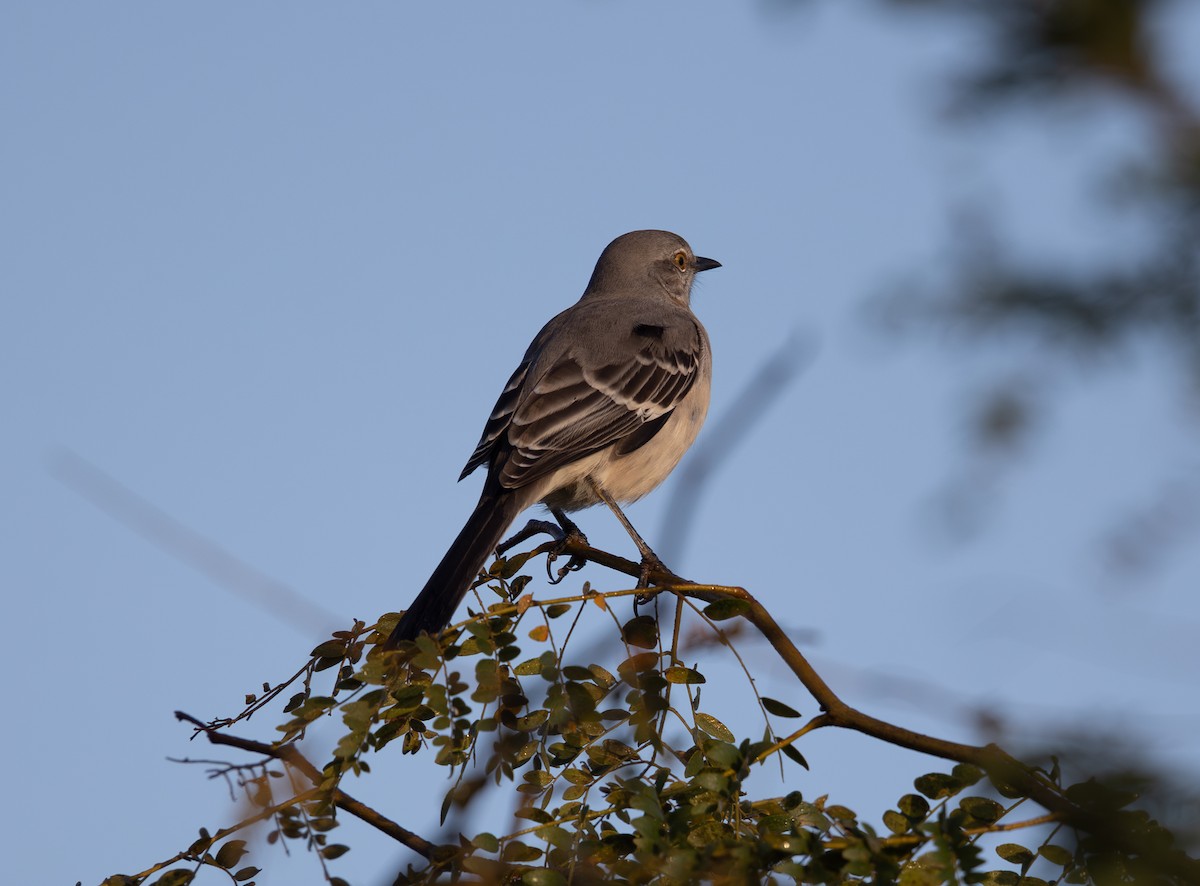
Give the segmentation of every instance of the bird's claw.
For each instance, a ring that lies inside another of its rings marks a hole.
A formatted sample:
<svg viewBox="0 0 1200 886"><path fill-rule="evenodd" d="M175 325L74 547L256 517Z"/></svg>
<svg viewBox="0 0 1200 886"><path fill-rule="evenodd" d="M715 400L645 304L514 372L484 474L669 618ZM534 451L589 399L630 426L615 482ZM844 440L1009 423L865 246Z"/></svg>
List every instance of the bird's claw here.
<svg viewBox="0 0 1200 886"><path fill-rule="evenodd" d="M569 545L574 544L588 545L587 537L572 523L566 529L553 522L535 519L529 521L525 527L498 545L496 549L498 554L503 555L516 545L536 535L542 534L549 535L556 544L547 552L546 567L547 575L551 584L558 584L570 574L583 568L586 564L586 559L577 554L571 556L566 564L553 571L552 565Z"/></svg>
<svg viewBox="0 0 1200 886"><path fill-rule="evenodd" d="M640 590L649 588L651 584L650 578L656 572L662 573L669 572L661 560L652 551L642 557L639 577L636 588ZM640 593L635 598L635 604L640 605L645 605L653 599L654 594Z"/></svg>
<svg viewBox="0 0 1200 886"><path fill-rule="evenodd" d="M571 573L581 570L587 563L586 559L578 554L573 554L565 564L552 573L551 569L552 565L569 545L574 544L588 545L587 537L575 527L562 533L555 548L548 552L546 562L547 577L551 585L556 585L562 581Z"/></svg>

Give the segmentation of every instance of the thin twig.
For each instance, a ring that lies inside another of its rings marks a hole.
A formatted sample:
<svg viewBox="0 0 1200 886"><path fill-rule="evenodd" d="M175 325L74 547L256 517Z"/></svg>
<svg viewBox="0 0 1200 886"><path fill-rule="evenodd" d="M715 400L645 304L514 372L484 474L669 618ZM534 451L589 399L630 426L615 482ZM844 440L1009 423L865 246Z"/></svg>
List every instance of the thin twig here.
<svg viewBox="0 0 1200 886"><path fill-rule="evenodd" d="M211 728L195 718L181 711L175 711L177 719L190 723L213 744L234 747L247 752L259 754L279 760L293 767L305 775L318 788L326 780L323 774L291 744L276 746L228 734ZM436 848L433 844L360 802L339 788L334 788L331 798L335 805L428 859L432 859Z"/></svg>

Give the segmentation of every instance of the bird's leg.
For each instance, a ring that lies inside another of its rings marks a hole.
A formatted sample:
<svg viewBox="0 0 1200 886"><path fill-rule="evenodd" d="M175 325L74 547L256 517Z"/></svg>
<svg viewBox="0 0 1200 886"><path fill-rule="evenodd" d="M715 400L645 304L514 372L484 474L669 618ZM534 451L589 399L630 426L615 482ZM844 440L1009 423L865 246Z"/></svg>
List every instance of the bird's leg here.
<svg viewBox="0 0 1200 886"><path fill-rule="evenodd" d="M550 507L550 512L561 528L563 535L560 543L565 547L568 541L573 541L585 545L589 544L587 537L573 521L569 519L563 511L557 508ZM567 563L558 569L556 577L551 577L551 583L556 584L561 581L571 572L581 570L586 564L586 559L577 554L571 556ZM548 574L551 562L555 559L555 556L548 556L547 563Z"/></svg>
<svg viewBox="0 0 1200 886"><path fill-rule="evenodd" d="M530 520L524 528L499 544L496 549L498 554L502 555L516 545L538 534L547 534L558 543L558 549L548 552L546 562L548 578L553 585L561 582L569 573L583 568L586 563L586 559L574 554L564 566L560 567L555 574L551 572L551 566L570 540L587 545L589 541L576 524L567 517L564 512L551 506L550 510L558 524L542 520Z"/></svg>
<svg viewBox="0 0 1200 886"><path fill-rule="evenodd" d="M670 573L661 560L641 537L617 504L593 478L589 476L587 481L598 498L608 506L633 540L638 549L641 559L641 572L637 586L640 589L649 587L651 574L656 571ZM650 599L649 595L639 595L636 602L645 603Z"/></svg>

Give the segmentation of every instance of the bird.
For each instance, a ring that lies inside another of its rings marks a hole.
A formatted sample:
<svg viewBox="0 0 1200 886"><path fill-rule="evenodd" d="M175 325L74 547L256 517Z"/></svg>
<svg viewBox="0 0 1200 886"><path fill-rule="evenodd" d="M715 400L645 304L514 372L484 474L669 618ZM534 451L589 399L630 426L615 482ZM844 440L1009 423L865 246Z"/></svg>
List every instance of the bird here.
<svg viewBox="0 0 1200 886"><path fill-rule="evenodd" d="M436 636L448 625L459 604L512 523L525 509L542 502L566 529L575 529L565 514L603 502L614 508L646 557L653 557L616 506L633 502L655 489L671 472L697 437L709 406L712 365L708 334L689 306L695 274L722 266L715 260L696 255L682 236L662 230L639 230L616 237L602 252L579 301L552 318L537 334L501 392L459 480L484 467L486 476L478 504L418 595L404 613L384 644L390 649L425 632Z"/></svg>

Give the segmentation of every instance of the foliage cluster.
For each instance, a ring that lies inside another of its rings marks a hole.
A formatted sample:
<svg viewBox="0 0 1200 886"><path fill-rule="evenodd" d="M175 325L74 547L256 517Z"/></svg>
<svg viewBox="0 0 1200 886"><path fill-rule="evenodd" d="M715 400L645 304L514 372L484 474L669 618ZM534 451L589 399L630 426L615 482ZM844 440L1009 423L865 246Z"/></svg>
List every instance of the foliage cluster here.
<svg viewBox="0 0 1200 886"><path fill-rule="evenodd" d="M233 835L251 824L268 820L267 844L285 841L312 851L328 883L345 886L328 864L349 849L328 839L345 812L355 815L416 851L421 860L398 875L396 883L466 882L543 884L594 883L894 882L910 886L956 882L996 884L1178 882L1161 853L1171 853L1171 836L1141 812L1125 809L1136 798L1091 781L1066 788L1063 795L1124 833L1125 847L1110 834L1082 831L1057 811L1036 809L1019 786L967 762L923 776L876 823L827 797L762 791L762 767L777 767L785 782L805 761L796 744L825 722L820 715L805 720L789 703L760 695L725 627L748 614L744 600L706 588L706 606L683 593L659 595L676 601L666 631L648 614L620 621L609 604L635 591L596 592L586 582L576 595L537 601L527 592L524 554L492 564L489 586L497 600L438 641L426 636L395 651L381 648L397 616L334 634L290 680L251 697L237 718L196 725L215 742L262 754L261 761L213 770L241 788L257 812L216 834L205 830L186 850L138 875L109 877L104 886L147 883L178 886L213 868L235 883L252 884L259 868L243 863L247 843ZM389 749L445 768L450 778L440 814L452 837L432 843L350 798L344 780L369 776L371 757ZM705 674L690 656L722 647L739 663L762 720L735 733L704 698ZM234 738L227 729L282 697L289 686L299 687L283 704L285 716L271 745ZM294 749L311 727L340 717L343 729L330 759L319 771ZM603 664L575 658L576 628L589 612L613 624ZM481 829L474 813L488 794L504 796L513 817L508 827ZM1039 774L1057 785L1061 777L1056 767ZM988 836L1001 833L1006 841L986 850Z"/></svg>

